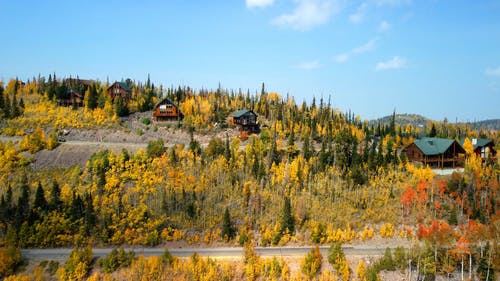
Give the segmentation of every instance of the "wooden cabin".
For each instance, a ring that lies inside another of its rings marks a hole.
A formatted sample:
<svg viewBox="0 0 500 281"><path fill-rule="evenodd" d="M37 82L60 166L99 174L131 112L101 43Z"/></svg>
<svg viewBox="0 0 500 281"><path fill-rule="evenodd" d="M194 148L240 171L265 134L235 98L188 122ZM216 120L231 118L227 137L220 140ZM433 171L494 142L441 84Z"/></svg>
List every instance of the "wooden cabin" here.
<svg viewBox="0 0 500 281"><path fill-rule="evenodd" d="M251 134L252 133L259 133L260 131L260 126L257 120L258 115L251 110L239 110L232 115L230 119L230 124L231 124L238 127L240 131L244 131Z"/></svg>
<svg viewBox="0 0 500 281"><path fill-rule="evenodd" d="M65 106L82 107L84 103L84 95L73 90L69 90L65 96L61 97L57 100L58 105L61 106Z"/></svg>
<svg viewBox="0 0 500 281"><path fill-rule="evenodd" d="M425 165L429 165L430 167L441 168L462 166L464 162L464 157L465 151L459 143L453 139L431 138L422 138L415 141L404 149L402 153L406 153L407 157L410 162L419 162Z"/></svg>
<svg viewBox="0 0 500 281"><path fill-rule="evenodd" d="M171 100L169 98L165 98L159 102L154 106L153 113L153 120L158 121L165 121L182 120L184 116L177 105Z"/></svg>
<svg viewBox="0 0 500 281"><path fill-rule="evenodd" d="M473 146L474 152L477 156L481 158L483 162L487 160L488 159L496 160L496 156L497 152L495 149L495 145L493 141L494 140L489 139L477 138L472 138L470 140ZM465 141L465 137L460 140L460 145L463 145Z"/></svg>
<svg viewBox="0 0 500 281"><path fill-rule="evenodd" d="M132 92L130 88L123 82L114 82L108 89L108 93L112 100L114 101L115 98L120 98L127 102L130 101Z"/></svg>

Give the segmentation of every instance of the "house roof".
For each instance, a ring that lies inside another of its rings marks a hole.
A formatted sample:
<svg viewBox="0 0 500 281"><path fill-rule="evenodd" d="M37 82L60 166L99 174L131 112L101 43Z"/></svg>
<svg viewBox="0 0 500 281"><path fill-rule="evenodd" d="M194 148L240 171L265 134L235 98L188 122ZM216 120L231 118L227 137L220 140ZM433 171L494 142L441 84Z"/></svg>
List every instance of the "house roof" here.
<svg viewBox="0 0 500 281"><path fill-rule="evenodd" d="M251 110L239 110L234 113L233 112L233 117L236 118L238 118L248 113L250 113L254 115L257 115Z"/></svg>
<svg viewBox="0 0 500 281"><path fill-rule="evenodd" d="M423 138L421 139L415 140L414 143L425 155L437 155L442 154L456 141L452 139L432 138Z"/></svg>
<svg viewBox="0 0 500 281"><path fill-rule="evenodd" d="M477 138L477 139L474 138L469 140L473 143L473 149L475 150L479 147L483 147L489 144L489 143L493 141L490 139ZM464 142L465 142L465 138L461 138L459 143L463 146Z"/></svg>
<svg viewBox="0 0 500 281"><path fill-rule="evenodd" d="M178 107L172 100L167 97L163 99L158 102L154 105L154 108L156 108L160 105L166 101L171 104L175 106L176 107Z"/></svg>
<svg viewBox="0 0 500 281"><path fill-rule="evenodd" d="M121 87L125 89L126 91L131 92L131 89L129 88L125 82L116 82L112 84L108 89L109 90L114 85L118 83Z"/></svg>

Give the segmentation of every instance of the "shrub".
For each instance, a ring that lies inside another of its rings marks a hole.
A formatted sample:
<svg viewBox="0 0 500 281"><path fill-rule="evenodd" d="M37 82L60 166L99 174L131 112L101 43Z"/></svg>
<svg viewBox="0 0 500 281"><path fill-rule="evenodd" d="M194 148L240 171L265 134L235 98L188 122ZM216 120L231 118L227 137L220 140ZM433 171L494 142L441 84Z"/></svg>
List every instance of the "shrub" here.
<svg viewBox="0 0 500 281"><path fill-rule="evenodd" d="M135 256L135 253L132 251L126 252L121 246L118 251L115 247L106 257L99 260L99 264L102 268L104 272L109 273L113 272L120 268L124 267L128 267L131 263Z"/></svg>
<svg viewBox="0 0 500 281"><path fill-rule="evenodd" d="M319 246L316 246L307 254L302 262L301 269L303 274L307 275L308 277L312 278L318 274L320 272L321 268L322 260L322 256L319 250Z"/></svg>
<svg viewBox="0 0 500 281"><path fill-rule="evenodd" d="M143 124L147 126L151 124L151 119L149 118L143 118L142 121Z"/></svg>
<svg viewBox="0 0 500 281"><path fill-rule="evenodd" d="M81 248L77 247L72 250L68 259L63 267L58 269L57 272L58 278L61 280L83 280L87 275L90 269L93 258L92 250L90 246L85 247L87 248Z"/></svg>
<svg viewBox="0 0 500 281"><path fill-rule="evenodd" d="M13 246L9 246L8 248L0 248L0 277L10 275L14 273L14 271L21 261L21 254L20 249L17 248Z"/></svg>

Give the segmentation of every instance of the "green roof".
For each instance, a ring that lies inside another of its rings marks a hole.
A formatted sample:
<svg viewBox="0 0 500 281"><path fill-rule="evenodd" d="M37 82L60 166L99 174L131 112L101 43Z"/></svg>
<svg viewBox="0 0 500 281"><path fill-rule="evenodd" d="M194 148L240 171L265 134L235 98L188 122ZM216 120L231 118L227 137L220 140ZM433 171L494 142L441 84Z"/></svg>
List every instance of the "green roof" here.
<svg viewBox="0 0 500 281"><path fill-rule="evenodd" d="M127 85L125 82L118 82L125 90L131 92L131 90Z"/></svg>
<svg viewBox="0 0 500 281"><path fill-rule="evenodd" d="M250 112L255 115L257 115L251 110L240 110L236 111L233 115L233 117L238 118Z"/></svg>
<svg viewBox="0 0 500 281"><path fill-rule="evenodd" d="M425 155L437 155L442 154L455 142L453 139L433 138L423 138L421 139L415 140L414 143Z"/></svg>
<svg viewBox="0 0 500 281"><path fill-rule="evenodd" d="M472 142L473 146L474 151L475 150L479 147L483 147L493 141L490 139L476 138L478 139L470 138L472 139L468 139ZM463 146L465 139L466 138L462 138L459 143Z"/></svg>

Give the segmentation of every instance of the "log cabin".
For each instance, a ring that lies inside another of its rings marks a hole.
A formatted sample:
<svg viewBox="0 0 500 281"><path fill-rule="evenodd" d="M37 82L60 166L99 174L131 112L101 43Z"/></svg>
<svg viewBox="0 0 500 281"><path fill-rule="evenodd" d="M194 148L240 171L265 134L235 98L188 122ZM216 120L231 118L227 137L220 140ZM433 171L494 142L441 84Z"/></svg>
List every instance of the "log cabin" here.
<svg viewBox="0 0 500 281"><path fill-rule="evenodd" d="M240 131L244 131L251 134L252 133L259 133L260 131L260 126L257 119L258 115L251 110L240 110L232 114L230 119L230 123L238 127Z"/></svg>
<svg viewBox="0 0 500 281"><path fill-rule="evenodd" d="M127 85L126 83L122 82L114 82L108 89L108 93L113 102L115 98L120 98L127 102L130 101L131 97L131 90Z"/></svg>
<svg viewBox="0 0 500 281"><path fill-rule="evenodd" d="M465 151L461 145L456 141L452 139L432 138L422 138L415 141L404 149L402 153L406 153L407 157L410 162L419 162L434 168L440 168L451 167L453 168L462 166L464 162L464 157Z"/></svg>
<svg viewBox="0 0 500 281"><path fill-rule="evenodd" d="M489 159L496 160L496 156L497 152L495 149L495 145L493 141L494 140L489 139L479 138L472 138L470 140L473 146L474 152L477 156L481 158L483 162L484 162ZM463 139L460 139L460 145L464 146L463 145L465 141L465 138L461 138Z"/></svg>
<svg viewBox="0 0 500 281"><path fill-rule="evenodd" d="M69 90L65 96L61 97L57 100L57 104L60 106L71 106L75 108L78 107L82 107L84 102L84 95L80 93L73 90Z"/></svg>
<svg viewBox="0 0 500 281"><path fill-rule="evenodd" d="M179 107L170 99L168 98L164 98L164 99L160 101L154 106L153 113L153 120L158 121L166 121L181 120L184 118L184 114L180 111Z"/></svg>

